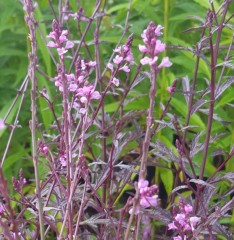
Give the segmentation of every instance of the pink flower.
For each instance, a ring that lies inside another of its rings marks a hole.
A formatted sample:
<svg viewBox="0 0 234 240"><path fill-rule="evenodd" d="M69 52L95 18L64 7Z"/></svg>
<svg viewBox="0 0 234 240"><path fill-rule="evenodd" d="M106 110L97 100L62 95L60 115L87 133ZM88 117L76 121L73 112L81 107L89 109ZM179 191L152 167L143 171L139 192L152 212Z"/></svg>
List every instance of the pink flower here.
<svg viewBox="0 0 234 240"><path fill-rule="evenodd" d="M122 70L125 72L130 72L130 68L126 65L122 67L119 69Z"/></svg>
<svg viewBox="0 0 234 240"><path fill-rule="evenodd" d="M190 219L189 219L192 231L194 231L195 227L196 227L197 223L199 223L201 219L200 217L192 216L194 217L190 217Z"/></svg>
<svg viewBox="0 0 234 240"><path fill-rule="evenodd" d="M160 25L158 25L155 30L155 35L158 36L162 35L161 30L165 27L163 27Z"/></svg>
<svg viewBox="0 0 234 240"><path fill-rule="evenodd" d="M90 61L89 63L88 61L88 66L93 67L97 66L96 65L96 61Z"/></svg>
<svg viewBox="0 0 234 240"><path fill-rule="evenodd" d="M140 179L138 183L138 188L141 189L147 187L149 183L147 180L141 179Z"/></svg>
<svg viewBox="0 0 234 240"><path fill-rule="evenodd" d="M173 222L168 224L168 230L177 230L177 226L175 225L174 220Z"/></svg>
<svg viewBox="0 0 234 240"><path fill-rule="evenodd" d="M5 123L4 123L3 119L0 118L0 130L1 130L5 127Z"/></svg>
<svg viewBox="0 0 234 240"><path fill-rule="evenodd" d="M193 211L193 207L191 205L187 204L184 206L184 210L186 214L188 214Z"/></svg>
<svg viewBox="0 0 234 240"><path fill-rule="evenodd" d="M52 41L50 41L47 43L47 47L56 48L57 48L57 44Z"/></svg>
<svg viewBox="0 0 234 240"><path fill-rule="evenodd" d="M114 64L108 63L107 65L107 69L108 67L112 72L114 70L113 65Z"/></svg>
<svg viewBox="0 0 234 240"><path fill-rule="evenodd" d="M156 56L152 59L148 57L144 57L144 58L140 60L141 64L144 65L149 64L151 66L155 64L158 59L158 57Z"/></svg>
<svg viewBox="0 0 234 240"><path fill-rule="evenodd" d="M113 84L118 87L119 85L119 79L118 79L114 77L112 81Z"/></svg>
<svg viewBox="0 0 234 240"><path fill-rule="evenodd" d="M168 57L164 57L162 60L162 61L158 67L159 69L163 67L169 67L173 64L169 61L169 58Z"/></svg>
<svg viewBox="0 0 234 240"><path fill-rule="evenodd" d="M139 47L138 45L139 49L142 53L146 53L148 50L145 45L139 45Z"/></svg>
<svg viewBox="0 0 234 240"><path fill-rule="evenodd" d="M163 43L159 40L157 40L156 43L154 53L155 55L161 52L165 51L165 44Z"/></svg>
<svg viewBox="0 0 234 240"><path fill-rule="evenodd" d="M158 205L157 200L158 200L158 196L157 195L149 196L145 196L143 195L140 199L140 205L147 208L148 207L152 206L155 207Z"/></svg>
<svg viewBox="0 0 234 240"><path fill-rule="evenodd" d="M113 60L114 63L118 65L123 61L123 57L121 57L118 55L116 55L116 56Z"/></svg>
<svg viewBox="0 0 234 240"><path fill-rule="evenodd" d="M126 57L125 58L126 61L129 62L133 62L134 60L133 55L131 51L130 49Z"/></svg>
<svg viewBox="0 0 234 240"><path fill-rule="evenodd" d="M90 85L89 86L85 86L82 88L77 89L77 96L80 96L81 97L80 100L82 103L86 103L89 100L93 100L93 99L97 100L100 99L101 95L100 96L99 92L94 90L94 86Z"/></svg>

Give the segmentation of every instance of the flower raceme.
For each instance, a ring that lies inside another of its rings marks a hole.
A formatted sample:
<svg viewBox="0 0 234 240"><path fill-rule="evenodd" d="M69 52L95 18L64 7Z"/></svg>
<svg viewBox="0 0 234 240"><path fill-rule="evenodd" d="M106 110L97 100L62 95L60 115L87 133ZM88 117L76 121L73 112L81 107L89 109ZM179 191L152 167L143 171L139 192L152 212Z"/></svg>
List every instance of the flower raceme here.
<svg viewBox="0 0 234 240"><path fill-rule="evenodd" d="M188 239L187 236L192 232L193 232L196 227L196 226L200 221L202 219L196 216L191 216L192 210L193 212L193 208L191 205L187 204L186 205L182 199L180 199L179 204L180 213L177 213L174 217L173 221L172 222L168 224L168 229L171 230L175 230L180 234L172 239L177 240L184 240Z"/></svg>
<svg viewBox="0 0 234 240"><path fill-rule="evenodd" d="M67 38L68 32L67 30L61 30L61 27L60 29L59 25L56 20L54 20L52 25L53 31L46 37L53 39L53 41L49 41L47 44L47 47L54 48L56 48L59 56L63 56L68 50L69 49L74 47L74 43L73 42L68 40Z"/></svg>
<svg viewBox="0 0 234 240"><path fill-rule="evenodd" d="M150 57L146 56L140 60L141 64L144 65L156 66L158 67L156 68L161 69L163 67L169 67L173 64L170 62L168 57L164 57L159 65L157 66L158 54L164 51L165 51L165 44L161 42L161 40L156 39L162 34L161 30L164 28L160 25L157 26L152 22L151 21L147 28L143 32L141 36L145 45L139 45L139 50L143 53L145 53L149 55L149 56Z"/></svg>

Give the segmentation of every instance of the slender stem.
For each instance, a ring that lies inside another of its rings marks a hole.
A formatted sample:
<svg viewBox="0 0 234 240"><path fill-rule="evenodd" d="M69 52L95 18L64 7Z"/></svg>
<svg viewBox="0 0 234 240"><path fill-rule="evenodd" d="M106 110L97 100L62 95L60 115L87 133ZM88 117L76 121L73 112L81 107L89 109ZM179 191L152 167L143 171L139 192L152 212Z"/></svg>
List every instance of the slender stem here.
<svg viewBox="0 0 234 240"><path fill-rule="evenodd" d="M36 136L37 122L37 104L36 99L37 83L37 79L35 74L36 72L37 58L36 53L37 49L36 36L36 22L34 14L34 9L33 5L32 0L25 0L25 5L27 14L25 18L25 20L29 28L29 32L31 41L31 51L29 54L29 74L31 81L31 119L32 117L30 126L31 124L32 149L32 156L33 160L35 177L36 187L36 192L38 203L38 210L39 220L40 234L41 240L45 240L44 233L43 210L43 208L41 195L40 180L38 170L38 165L37 142Z"/></svg>
<svg viewBox="0 0 234 240"><path fill-rule="evenodd" d="M22 91L22 95L16 115L14 123L12 127L11 132L9 136L9 138L6 146L5 149L1 162L1 166L2 168L5 161L10 145L14 132L17 126L18 119L23 103L28 84L28 77L23 90L20 91Z"/></svg>

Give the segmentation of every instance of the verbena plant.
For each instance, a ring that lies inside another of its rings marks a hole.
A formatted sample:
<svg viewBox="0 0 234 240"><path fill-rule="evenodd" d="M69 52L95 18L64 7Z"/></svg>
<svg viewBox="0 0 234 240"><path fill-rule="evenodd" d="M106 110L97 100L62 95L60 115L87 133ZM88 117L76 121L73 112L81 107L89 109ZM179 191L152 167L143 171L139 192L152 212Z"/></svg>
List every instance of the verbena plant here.
<svg viewBox="0 0 234 240"><path fill-rule="evenodd" d="M111 8L104 0L91 3L70 1L61 1L57 4L48 1L49 7L45 13L41 12L44 2L37 4L29 0L22 0L25 21L28 31L28 72L24 66L26 75L12 104L4 109L0 121L1 135L8 129L10 134L3 150L0 173L0 191L1 195L0 214L1 236L6 239L196 239L232 239L233 225L233 200L234 164L232 108L234 79L232 75L233 37L232 1L209 2L195 1L207 10L205 17L197 16L198 25L183 30L180 37L169 33L168 9L171 1L165 1L164 27L152 20L146 23L142 20L145 30L137 34L132 34L130 24L141 7L145 7L139 0L120 5L113 3ZM22 168L17 176L10 173L11 164L23 155L15 155L11 147L17 137L15 130L20 131L20 113L25 97L31 100L30 105L31 114L27 136L31 136L29 147L25 144L28 160L20 161ZM110 14L117 11L116 20L121 23L122 10L127 8L124 27L116 33L117 27L113 25L114 31L110 28ZM171 22L185 18L185 13L171 18ZM30 173L26 172L26 167L30 162L34 163ZM184 3L175 7L187 10L188 6ZM187 36L196 32L194 39ZM186 43L187 39L194 41L190 45ZM11 185L6 179L12 176ZM171 42L166 47L164 41ZM175 33L178 26L174 24Z"/></svg>

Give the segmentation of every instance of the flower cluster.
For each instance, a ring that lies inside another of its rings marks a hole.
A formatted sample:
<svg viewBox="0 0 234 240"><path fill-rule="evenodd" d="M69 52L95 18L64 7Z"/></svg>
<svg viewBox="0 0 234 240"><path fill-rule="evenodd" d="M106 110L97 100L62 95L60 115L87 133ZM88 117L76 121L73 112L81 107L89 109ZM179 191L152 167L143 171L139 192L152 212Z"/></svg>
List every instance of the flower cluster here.
<svg viewBox="0 0 234 240"><path fill-rule="evenodd" d="M126 44L115 49L114 52L118 53L117 54L113 60L113 62L116 66L116 69L114 69L114 65L112 63L108 63L107 66L111 71L112 76L111 77L112 80L111 81L115 86L119 86L119 79L118 79L115 77L114 77L119 71L123 71L127 73L130 72L129 63L132 63L134 60L133 55L131 50L132 40L133 42L133 37L134 36L130 35L126 42Z"/></svg>
<svg viewBox="0 0 234 240"><path fill-rule="evenodd" d="M19 173L19 180L18 180L13 177L12 178L12 184L15 191L20 192L22 191L23 187L27 182L23 175L23 173L22 168Z"/></svg>
<svg viewBox="0 0 234 240"><path fill-rule="evenodd" d="M175 230L180 234L172 239L177 240L184 240L188 239L187 237L191 232L192 231L193 232L197 224L198 223L199 223L201 219L199 217L195 216L191 216L192 210L193 212L193 208L191 205L187 204L181 199L180 198L179 205L180 213L176 213L172 222L168 224L168 229L171 230Z"/></svg>
<svg viewBox="0 0 234 240"><path fill-rule="evenodd" d="M136 216L139 213L140 209L140 207L147 208L152 206L155 207L158 205L158 195L156 194L158 189L156 185L151 185L153 186L148 187L149 183L147 180L141 179L140 179L137 186L138 188L139 194L140 196L139 203L136 207L135 212ZM134 209L130 209L129 213L131 214L133 210Z"/></svg>
<svg viewBox="0 0 234 240"><path fill-rule="evenodd" d="M48 35L48 38L50 38L54 40L55 41L49 41L47 45L48 47L52 48L56 48L59 56L63 56L68 50L69 49L74 47L74 43L70 41L67 39L68 31L66 30L61 30L57 21L55 20L54 19L52 26L53 31Z"/></svg>
<svg viewBox="0 0 234 240"><path fill-rule="evenodd" d="M157 66L157 62L158 58L158 54L164 51L165 51L165 44L161 42L161 40L156 39L162 34L161 30L164 28L160 25L157 26L152 22L151 21L147 28L143 32L141 36L145 45L139 45L139 50L143 53L145 53L149 55L149 56L150 57L146 56L140 60L141 64L144 65L148 64L151 66L156 66L159 70L163 67L169 67L173 64L170 62L168 57L164 57L159 65Z"/></svg>

